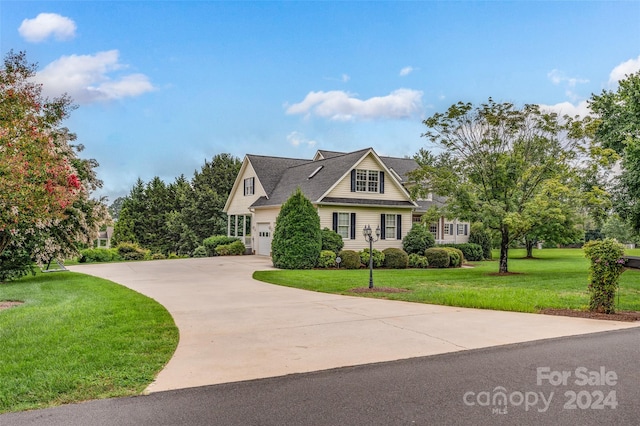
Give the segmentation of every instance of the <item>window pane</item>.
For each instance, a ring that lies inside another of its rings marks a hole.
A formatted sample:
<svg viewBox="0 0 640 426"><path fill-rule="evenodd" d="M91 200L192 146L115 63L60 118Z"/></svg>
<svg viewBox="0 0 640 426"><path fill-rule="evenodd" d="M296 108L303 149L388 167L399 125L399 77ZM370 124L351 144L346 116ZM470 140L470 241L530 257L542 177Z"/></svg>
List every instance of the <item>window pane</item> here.
<svg viewBox="0 0 640 426"><path fill-rule="evenodd" d="M368 171L368 191L371 192L378 192L378 178L379 174L378 171Z"/></svg>
<svg viewBox="0 0 640 426"><path fill-rule="evenodd" d="M338 213L338 229L337 231L339 235L343 238L349 238L349 228L350 224L349 215L348 213Z"/></svg>
<svg viewBox="0 0 640 426"><path fill-rule="evenodd" d="M396 237L396 216L391 214L387 214L389 215L385 215L385 233L386 239L395 239Z"/></svg>

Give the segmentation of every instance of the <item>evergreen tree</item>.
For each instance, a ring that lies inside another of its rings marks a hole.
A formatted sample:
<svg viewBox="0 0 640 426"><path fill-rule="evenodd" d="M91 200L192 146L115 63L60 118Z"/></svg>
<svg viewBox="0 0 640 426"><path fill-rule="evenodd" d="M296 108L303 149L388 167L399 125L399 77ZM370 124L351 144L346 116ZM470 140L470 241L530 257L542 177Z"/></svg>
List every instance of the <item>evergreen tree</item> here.
<svg viewBox="0 0 640 426"><path fill-rule="evenodd" d="M319 257L322 245L319 216L311 203L299 188L283 205L277 218L276 225L273 235L272 248L273 263L275 267L285 269L310 269L315 266Z"/></svg>

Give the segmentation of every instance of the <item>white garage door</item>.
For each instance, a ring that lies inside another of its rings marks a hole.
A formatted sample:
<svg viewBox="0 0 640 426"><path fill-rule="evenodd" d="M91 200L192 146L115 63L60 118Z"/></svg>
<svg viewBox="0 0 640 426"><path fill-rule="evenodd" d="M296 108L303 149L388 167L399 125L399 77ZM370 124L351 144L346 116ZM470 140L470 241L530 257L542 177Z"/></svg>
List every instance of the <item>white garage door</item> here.
<svg viewBox="0 0 640 426"><path fill-rule="evenodd" d="M258 223L258 245L257 254L261 255L270 256L271 252L271 245L272 237L271 232L269 228L269 223Z"/></svg>

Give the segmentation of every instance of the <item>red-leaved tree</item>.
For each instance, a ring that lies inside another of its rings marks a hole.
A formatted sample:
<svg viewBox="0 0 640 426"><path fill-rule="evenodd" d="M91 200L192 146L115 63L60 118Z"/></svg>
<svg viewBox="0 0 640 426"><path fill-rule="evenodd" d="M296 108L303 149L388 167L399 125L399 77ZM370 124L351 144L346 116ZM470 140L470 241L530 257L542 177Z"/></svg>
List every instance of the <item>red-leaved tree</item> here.
<svg viewBox="0 0 640 426"><path fill-rule="evenodd" d="M73 149L69 144L66 130L60 125L74 107L67 95L51 99L43 97L41 86L33 81L36 65L27 63L25 52L15 53L11 51L6 55L0 74L0 255L22 229L43 227L55 220L63 220L67 209L80 197L83 191L83 185L73 164Z"/></svg>

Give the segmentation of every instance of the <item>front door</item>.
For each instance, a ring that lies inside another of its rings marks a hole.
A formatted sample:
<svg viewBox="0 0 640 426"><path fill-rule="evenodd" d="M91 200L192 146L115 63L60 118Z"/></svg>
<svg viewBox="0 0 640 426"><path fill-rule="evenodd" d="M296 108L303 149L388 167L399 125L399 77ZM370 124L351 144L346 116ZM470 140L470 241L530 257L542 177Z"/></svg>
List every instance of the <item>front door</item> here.
<svg viewBox="0 0 640 426"><path fill-rule="evenodd" d="M272 236L271 232L269 228L269 223L258 223L258 243L257 254L260 255L271 256L271 246Z"/></svg>

